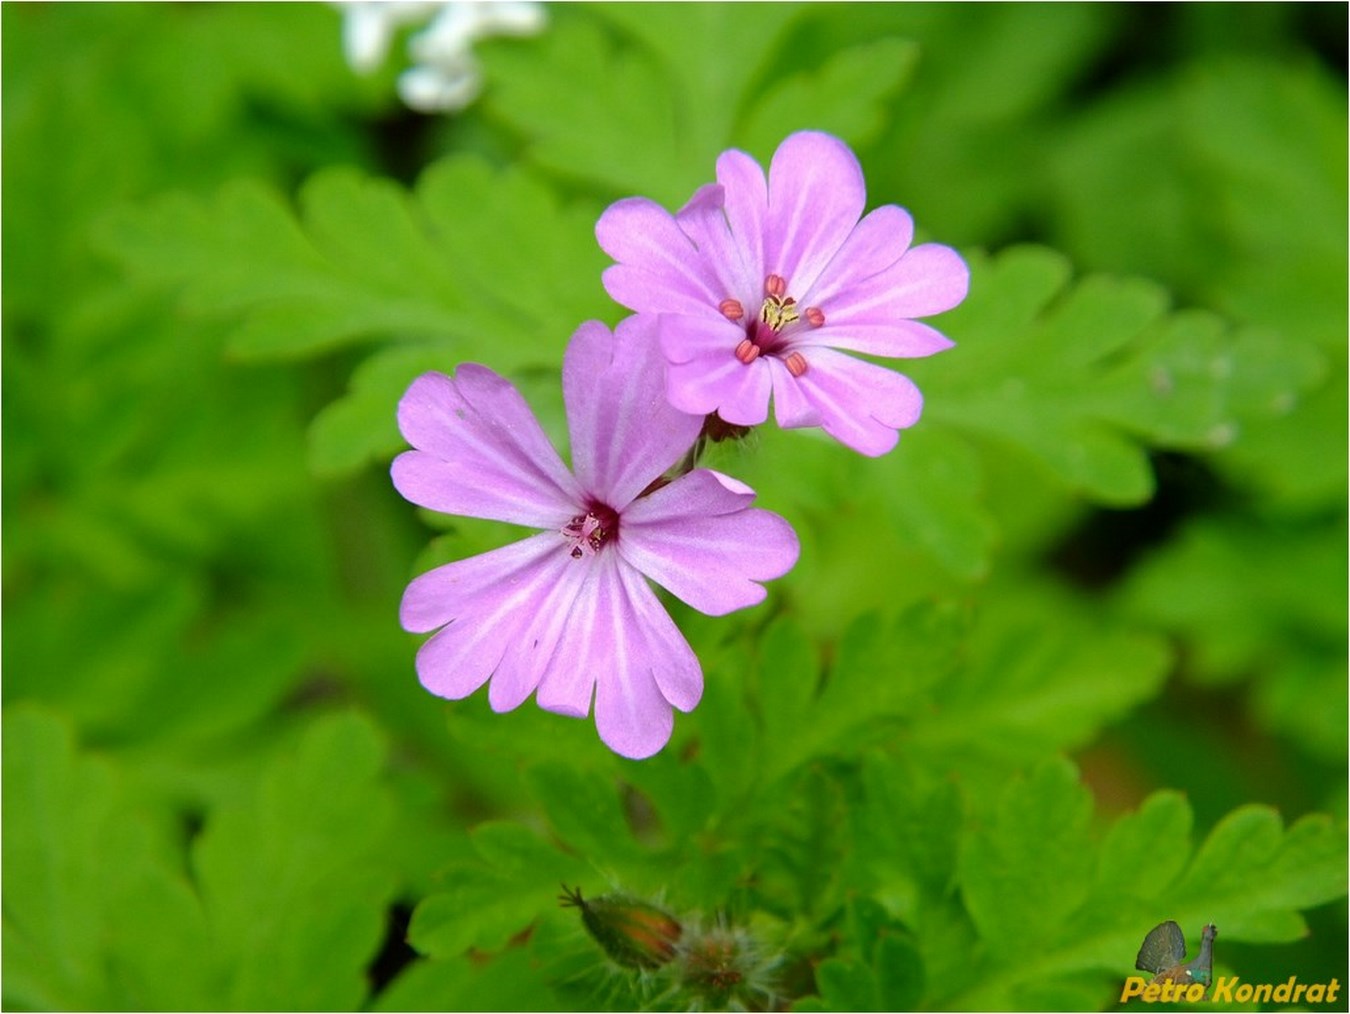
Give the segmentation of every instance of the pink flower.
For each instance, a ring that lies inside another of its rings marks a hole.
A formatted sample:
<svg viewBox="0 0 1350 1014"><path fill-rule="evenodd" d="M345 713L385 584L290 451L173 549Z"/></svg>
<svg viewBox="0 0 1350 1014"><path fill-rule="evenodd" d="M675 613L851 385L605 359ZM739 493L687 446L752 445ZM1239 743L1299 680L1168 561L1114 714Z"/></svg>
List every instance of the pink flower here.
<svg viewBox="0 0 1350 1014"><path fill-rule="evenodd" d="M398 406L399 428L415 449L399 455L391 466L394 485L405 498L431 510L514 523L542 530L518 543L437 568L412 580L401 603L401 622L410 632L438 631L417 652L417 670L423 686L442 697L462 699L490 680L489 701L495 711L513 710L532 694L547 711L587 717L593 697L600 738L618 754L639 759L661 750L673 730L673 707L689 712L702 696L702 667L645 578L707 615L720 615L761 602L767 593L758 582L782 576L796 563L799 542L786 520L751 505L751 489L713 471L697 469L663 484L662 476L692 446L703 420L672 408L666 400L652 319L628 318L612 333L598 321L582 325L571 339L564 361L563 384L574 470L567 470L517 390L482 365L462 364L453 377L431 372L414 381Z"/></svg>
<svg viewBox="0 0 1350 1014"><path fill-rule="evenodd" d="M659 343L668 362L667 395L674 406L697 415L715 412L730 424L755 425L766 421L771 393L778 423L784 427L821 426L828 434L865 455L879 456L894 447L900 430L918 421L923 396L908 378L838 350L888 357L921 357L952 346L940 332L913 319L942 312L959 304L968 290L968 269L954 249L933 243L912 247L913 223L907 211L890 204L863 216L866 189L859 163L846 144L827 134L801 131L786 138L774 154L767 180L759 164L743 152L729 149L717 161L717 184L702 187L675 217L647 198L629 198L610 205L597 224L598 243L617 263L604 271L604 285L613 299L639 313L660 315Z"/></svg>

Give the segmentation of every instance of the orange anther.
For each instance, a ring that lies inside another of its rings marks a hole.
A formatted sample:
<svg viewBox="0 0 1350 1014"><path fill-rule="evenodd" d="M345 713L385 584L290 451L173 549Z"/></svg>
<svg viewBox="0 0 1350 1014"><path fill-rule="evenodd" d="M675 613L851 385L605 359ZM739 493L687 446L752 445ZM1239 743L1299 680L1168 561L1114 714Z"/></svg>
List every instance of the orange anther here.
<svg viewBox="0 0 1350 1014"><path fill-rule="evenodd" d="M786 280L781 276L775 274L771 274L766 277L764 285L765 293L770 296L777 297L782 297L786 291Z"/></svg>
<svg viewBox="0 0 1350 1014"><path fill-rule="evenodd" d="M798 352L793 352L786 357L785 362L786 366L793 377L801 377L808 371L808 364L804 357Z"/></svg>
<svg viewBox="0 0 1350 1014"><path fill-rule="evenodd" d="M823 326L825 322L825 317L822 311L817 307L807 307L804 314L806 320L811 327L816 328Z"/></svg>
<svg viewBox="0 0 1350 1014"><path fill-rule="evenodd" d="M748 338L741 341L735 350L735 356L741 362L748 365L756 359L760 353L759 346Z"/></svg>
<svg viewBox="0 0 1350 1014"><path fill-rule="evenodd" d="M744 315L744 310L742 305L738 300L731 298L726 298L718 306L719 312L731 321L738 321L742 319Z"/></svg>

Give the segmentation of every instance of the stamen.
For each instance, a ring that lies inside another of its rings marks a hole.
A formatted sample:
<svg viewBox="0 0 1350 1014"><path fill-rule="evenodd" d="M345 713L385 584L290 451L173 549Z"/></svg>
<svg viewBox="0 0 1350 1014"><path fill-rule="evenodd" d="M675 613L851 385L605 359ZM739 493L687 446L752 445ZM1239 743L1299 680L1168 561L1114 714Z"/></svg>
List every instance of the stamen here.
<svg viewBox="0 0 1350 1014"><path fill-rule="evenodd" d="M781 298L786 291L786 280L781 276L775 274L771 274L766 277L764 287L766 295L777 298Z"/></svg>
<svg viewBox="0 0 1350 1014"><path fill-rule="evenodd" d="M733 298L726 298L718 306L719 312L731 321L738 321L742 319L744 315L744 309L741 303L737 300Z"/></svg>
<svg viewBox="0 0 1350 1014"><path fill-rule="evenodd" d="M808 364L804 357L798 352L795 351L786 356L785 363L789 371L793 377L802 377L808 370Z"/></svg>
<svg viewBox="0 0 1350 1014"><path fill-rule="evenodd" d="M825 316L822 310L817 307L812 306L807 308L804 312L804 316L808 324L814 328L818 328L824 325L825 321Z"/></svg>
<svg viewBox="0 0 1350 1014"><path fill-rule="evenodd" d="M757 358L760 353L760 347L748 338L746 338L739 343L735 350L735 356L742 363L747 365L751 363Z"/></svg>
<svg viewBox="0 0 1350 1014"><path fill-rule="evenodd" d="M798 321L800 316L795 307L795 300L791 297L785 299L769 294L761 307L760 320L774 332L780 332L786 327Z"/></svg>

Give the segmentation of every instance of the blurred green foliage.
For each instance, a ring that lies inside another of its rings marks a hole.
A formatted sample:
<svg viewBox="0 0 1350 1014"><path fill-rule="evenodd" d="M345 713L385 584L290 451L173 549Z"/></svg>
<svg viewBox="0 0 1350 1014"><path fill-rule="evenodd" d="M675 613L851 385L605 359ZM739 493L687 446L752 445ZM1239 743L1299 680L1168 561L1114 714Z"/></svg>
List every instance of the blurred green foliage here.
<svg viewBox="0 0 1350 1014"><path fill-rule="evenodd" d="M6 5L3 17L4 1004L11 1009L623 1009L681 1007L679 986L612 967L555 897L561 882L655 898L690 924L742 926L773 957L780 1004L802 1010L1112 1008L1142 937L1157 922L1218 923L1217 966L1248 981L1346 981L1346 22L1338 5L563 5L536 38L483 41L484 98L458 117L420 117L396 105L393 65L361 78L342 63L340 12L323 5ZM481 698L447 705L419 689L396 607L405 582L424 567L501 544L502 527L420 515L392 492L384 465L400 446L392 408L412 376L473 359L513 377L557 439L565 434L557 373L567 338L584 318L619 319L603 293L592 223L609 200L641 192L675 207L711 177L716 154L734 144L765 160L784 135L806 126L836 132L860 154L872 204L904 204L927 236L961 246L972 266L971 298L938 322L957 349L904 367L926 392L926 417L887 458L866 461L811 433L763 430L711 457L799 530L803 558L762 607L717 620L671 605L705 667L706 697L661 755L640 764L609 755L590 727L533 708L495 716Z"/></svg>

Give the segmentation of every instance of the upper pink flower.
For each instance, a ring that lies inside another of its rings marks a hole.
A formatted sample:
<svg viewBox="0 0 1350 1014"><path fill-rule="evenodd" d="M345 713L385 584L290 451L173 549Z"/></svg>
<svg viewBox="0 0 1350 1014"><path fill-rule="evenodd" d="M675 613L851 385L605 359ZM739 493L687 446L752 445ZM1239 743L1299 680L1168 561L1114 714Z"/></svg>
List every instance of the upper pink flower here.
<svg viewBox="0 0 1350 1014"><path fill-rule="evenodd" d="M508 522L542 530L518 543L434 569L410 582L401 604L401 622L410 632L438 631L416 655L420 681L433 693L457 700L491 680L488 700L495 711L513 710L534 692L541 708L585 718L593 700L600 738L615 752L634 759L652 755L669 740L675 708L689 712L702 696L702 673L697 659L647 582L648 577L694 608L714 616L756 604L767 594L759 582L786 574L796 561L799 544L789 524L776 514L749 506L755 495L747 486L707 469L694 470L663 485L657 482L695 441L703 420L670 407L663 393L662 368L651 318L633 317L611 332L597 321L582 325L571 339L564 361L563 382L574 470L567 470L518 391L482 365L462 364L453 377L431 372L414 381L398 406L399 429L415 449L397 456L392 467L393 483L405 498L431 510Z"/></svg>
<svg viewBox="0 0 1350 1014"><path fill-rule="evenodd" d="M866 190L860 165L848 146L828 134L801 131L786 138L774 154L767 179L759 164L740 150L725 151L717 161L717 183L702 187L676 216L646 198L628 198L609 206L597 224L598 243L616 262L602 276L611 298L639 313L660 314L659 343L668 362L667 395L675 407L701 415L715 411L727 422L748 426L765 422L771 393L778 423L785 428L818 425L842 443L873 457L891 450L899 430L918 421L923 396L908 378L836 350L890 357L924 357L953 345L942 333L913 319L939 313L959 304L968 291L968 268L954 249L933 243L910 247L914 226L907 211L890 204L863 216Z"/></svg>

